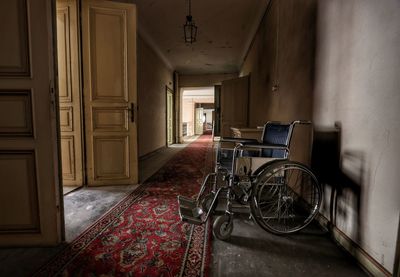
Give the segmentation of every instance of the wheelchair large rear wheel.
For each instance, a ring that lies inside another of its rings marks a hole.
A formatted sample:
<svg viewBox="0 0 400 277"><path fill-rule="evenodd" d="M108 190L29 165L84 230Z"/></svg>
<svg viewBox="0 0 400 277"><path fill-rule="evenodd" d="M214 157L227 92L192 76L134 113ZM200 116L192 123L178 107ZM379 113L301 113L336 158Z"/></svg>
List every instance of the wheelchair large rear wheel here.
<svg viewBox="0 0 400 277"><path fill-rule="evenodd" d="M282 161L277 161L272 163L263 170L257 177L254 184L251 205L252 214L257 223L264 229L276 234L286 234L295 232L301 230L309 224L317 214L320 208L322 195L321 188L315 176L310 169L301 163L286 160Z"/></svg>

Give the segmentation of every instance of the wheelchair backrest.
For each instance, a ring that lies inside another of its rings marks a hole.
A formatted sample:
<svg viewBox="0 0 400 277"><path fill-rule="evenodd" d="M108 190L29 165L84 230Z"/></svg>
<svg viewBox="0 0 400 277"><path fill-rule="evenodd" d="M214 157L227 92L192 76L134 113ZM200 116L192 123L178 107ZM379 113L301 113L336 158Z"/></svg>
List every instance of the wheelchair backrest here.
<svg viewBox="0 0 400 277"><path fill-rule="evenodd" d="M293 124L285 124L278 122L267 122L264 126L262 137L262 144L274 144L283 145L289 147L290 145L290 141L293 129ZM270 149L265 149L261 151L263 157L282 158L287 158L288 153L284 150Z"/></svg>

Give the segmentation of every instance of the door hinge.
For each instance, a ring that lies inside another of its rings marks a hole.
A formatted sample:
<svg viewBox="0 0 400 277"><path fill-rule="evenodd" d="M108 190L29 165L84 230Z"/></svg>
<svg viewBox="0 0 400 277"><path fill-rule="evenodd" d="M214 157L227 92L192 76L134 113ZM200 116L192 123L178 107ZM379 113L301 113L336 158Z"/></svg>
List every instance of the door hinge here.
<svg viewBox="0 0 400 277"><path fill-rule="evenodd" d="M55 114L56 110L56 100L55 89L53 84L53 80L52 82L51 80L49 88L50 96L50 103L51 109Z"/></svg>
<svg viewBox="0 0 400 277"><path fill-rule="evenodd" d="M131 122L135 122L135 105L132 101L130 104L130 108L128 108L128 110L130 113L130 118Z"/></svg>

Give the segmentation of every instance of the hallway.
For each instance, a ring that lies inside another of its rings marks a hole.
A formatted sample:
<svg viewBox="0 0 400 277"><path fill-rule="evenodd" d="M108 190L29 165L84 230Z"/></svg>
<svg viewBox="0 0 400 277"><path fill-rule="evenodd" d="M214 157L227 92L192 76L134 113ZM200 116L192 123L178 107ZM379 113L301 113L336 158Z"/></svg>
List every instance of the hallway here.
<svg viewBox="0 0 400 277"><path fill-rule="evenodd" d="M276 236L265 232L252 221L248 219L248 215L243 214L235 219L235 226L231 240L224 242L212 237L212 253L210 262L210 276L216 277L223 276L341 276L367 276L357 265L355 261L335 245L329 238L328 234L315 224L298 234L287 236ZM105 187L101 188L82 189L68 194L65 198L67 233L67 242L74 244L73 239L79 236L87 227L97 221L102 213L118 202L136 188L130 187ZM65 246L55 248L27 249L0 249L0 276L28 276L35 271ZM162 167L167 162L175 157L184 147L172 147L158 153L143 162L141 172L143 173L156 167ZM206 151L207 155L205 161L209 163L212 158L212 151ZM192 150L188 147L185 157L191 157ZM177 176L191 174L186 172L174 172ZM81 211L80 214L68 215L70 211ZM194 174L191 182L199 182ZM148 180L149 175L142 178Z"/></svg>
<svg viewBox="0 0 400 277"><path fill-rule="evenodd" d="M308 122L309 129L298 130L284 150L290 154L290 160L308 165L317 178L307 179L318 189L309 194L313 214L326 231L315 224L298 235L277 237L262 231L244 214L235 220L234 239L225 242L214 240L212 261L205 261L201 255L210 245L194 252L187 248L186 256L195 257L191 265L202 260L202 268L213 276L234 275L257 275L254 270L275 276L331 273L359 276L366 272L373 276L400 277L400 146L400 77L400 0L251 0L176 0L158 1L134 0L1 0L0 8L0 275L26 275L32 273L62 249L73 245L65 257L77 256L77 263L65 268L74 272L92 256L95 242L104 246L90 266L101 260L106 264L122 259L122 271L146 270L148 266L161 266L166 258L145 253L155 245L170 253L165 272L178 272L178 255L200 235L203 244L211 226L190 227L177 221L176 193L191 193L201 180L199 173L203 156L185 160L182 156L189 148L182 144L186 137L212 130L213 135L223 137L250 138L265 143L262 127L267 122ZM267 211L254 216L256 221L274 221L282 205L274 200L260 201ZM238 178L241 182L236 200L253 204L265 195L252 193L248 180ZM299 198L283 194L273 185L259 188L276 190L274 196L288 206ZM99 241L89 236L101 233L112 225L117 232ZM152 245L146 245L130 224L141 224L145 240L152 236ZM147 261L140 270L128 262L138 256ZM137 199L135 195L151 182L153 186ZM300 218L286 208L284 218ZM111 222L126 211L128 220ZM167 243L164 236L168 231L175 240ZM256 162L242 168L254 172ZM169 168L180 172L180 176L164 172ZM131 243L129 233L138 240L138 244ZM189 217L199 220L199 215L188 212ZM110 258L109 253L115 251L121 255ZM166 198L158 203L157 192ZM186 160L185 170L178 170ZM211 271L206 270L204 264L211 265ZM187 201L189 211L194 207ZM146 210L150 217L140 213Z"/></svg>

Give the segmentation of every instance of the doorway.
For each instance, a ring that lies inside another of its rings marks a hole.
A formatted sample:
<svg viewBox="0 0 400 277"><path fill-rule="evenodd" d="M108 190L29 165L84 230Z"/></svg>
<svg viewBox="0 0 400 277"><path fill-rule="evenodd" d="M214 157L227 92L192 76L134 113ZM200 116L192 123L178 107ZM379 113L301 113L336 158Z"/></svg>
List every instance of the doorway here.
<svg viewBox="0 0 400 277"><path fill-rule="evenodd" d="M136 108L136 79L130 76L136 76L136 10L134 5L105 1L83 0L56 0L57 16L57 53L59 84L59 106L62 178L64 194L83 186L125 185L136 184L138 180Z"/></svg>
<svg viewBox="0 0 400 277"><path fill-rule="evenodd" d="M198 88L183 88L181 91L181 108L182 122L180 123L182 132L181 131L183 141L188 140L191 136L201 135L205 133L211 133L215 121L214 114L214 87L200 87Z"/></svg>

